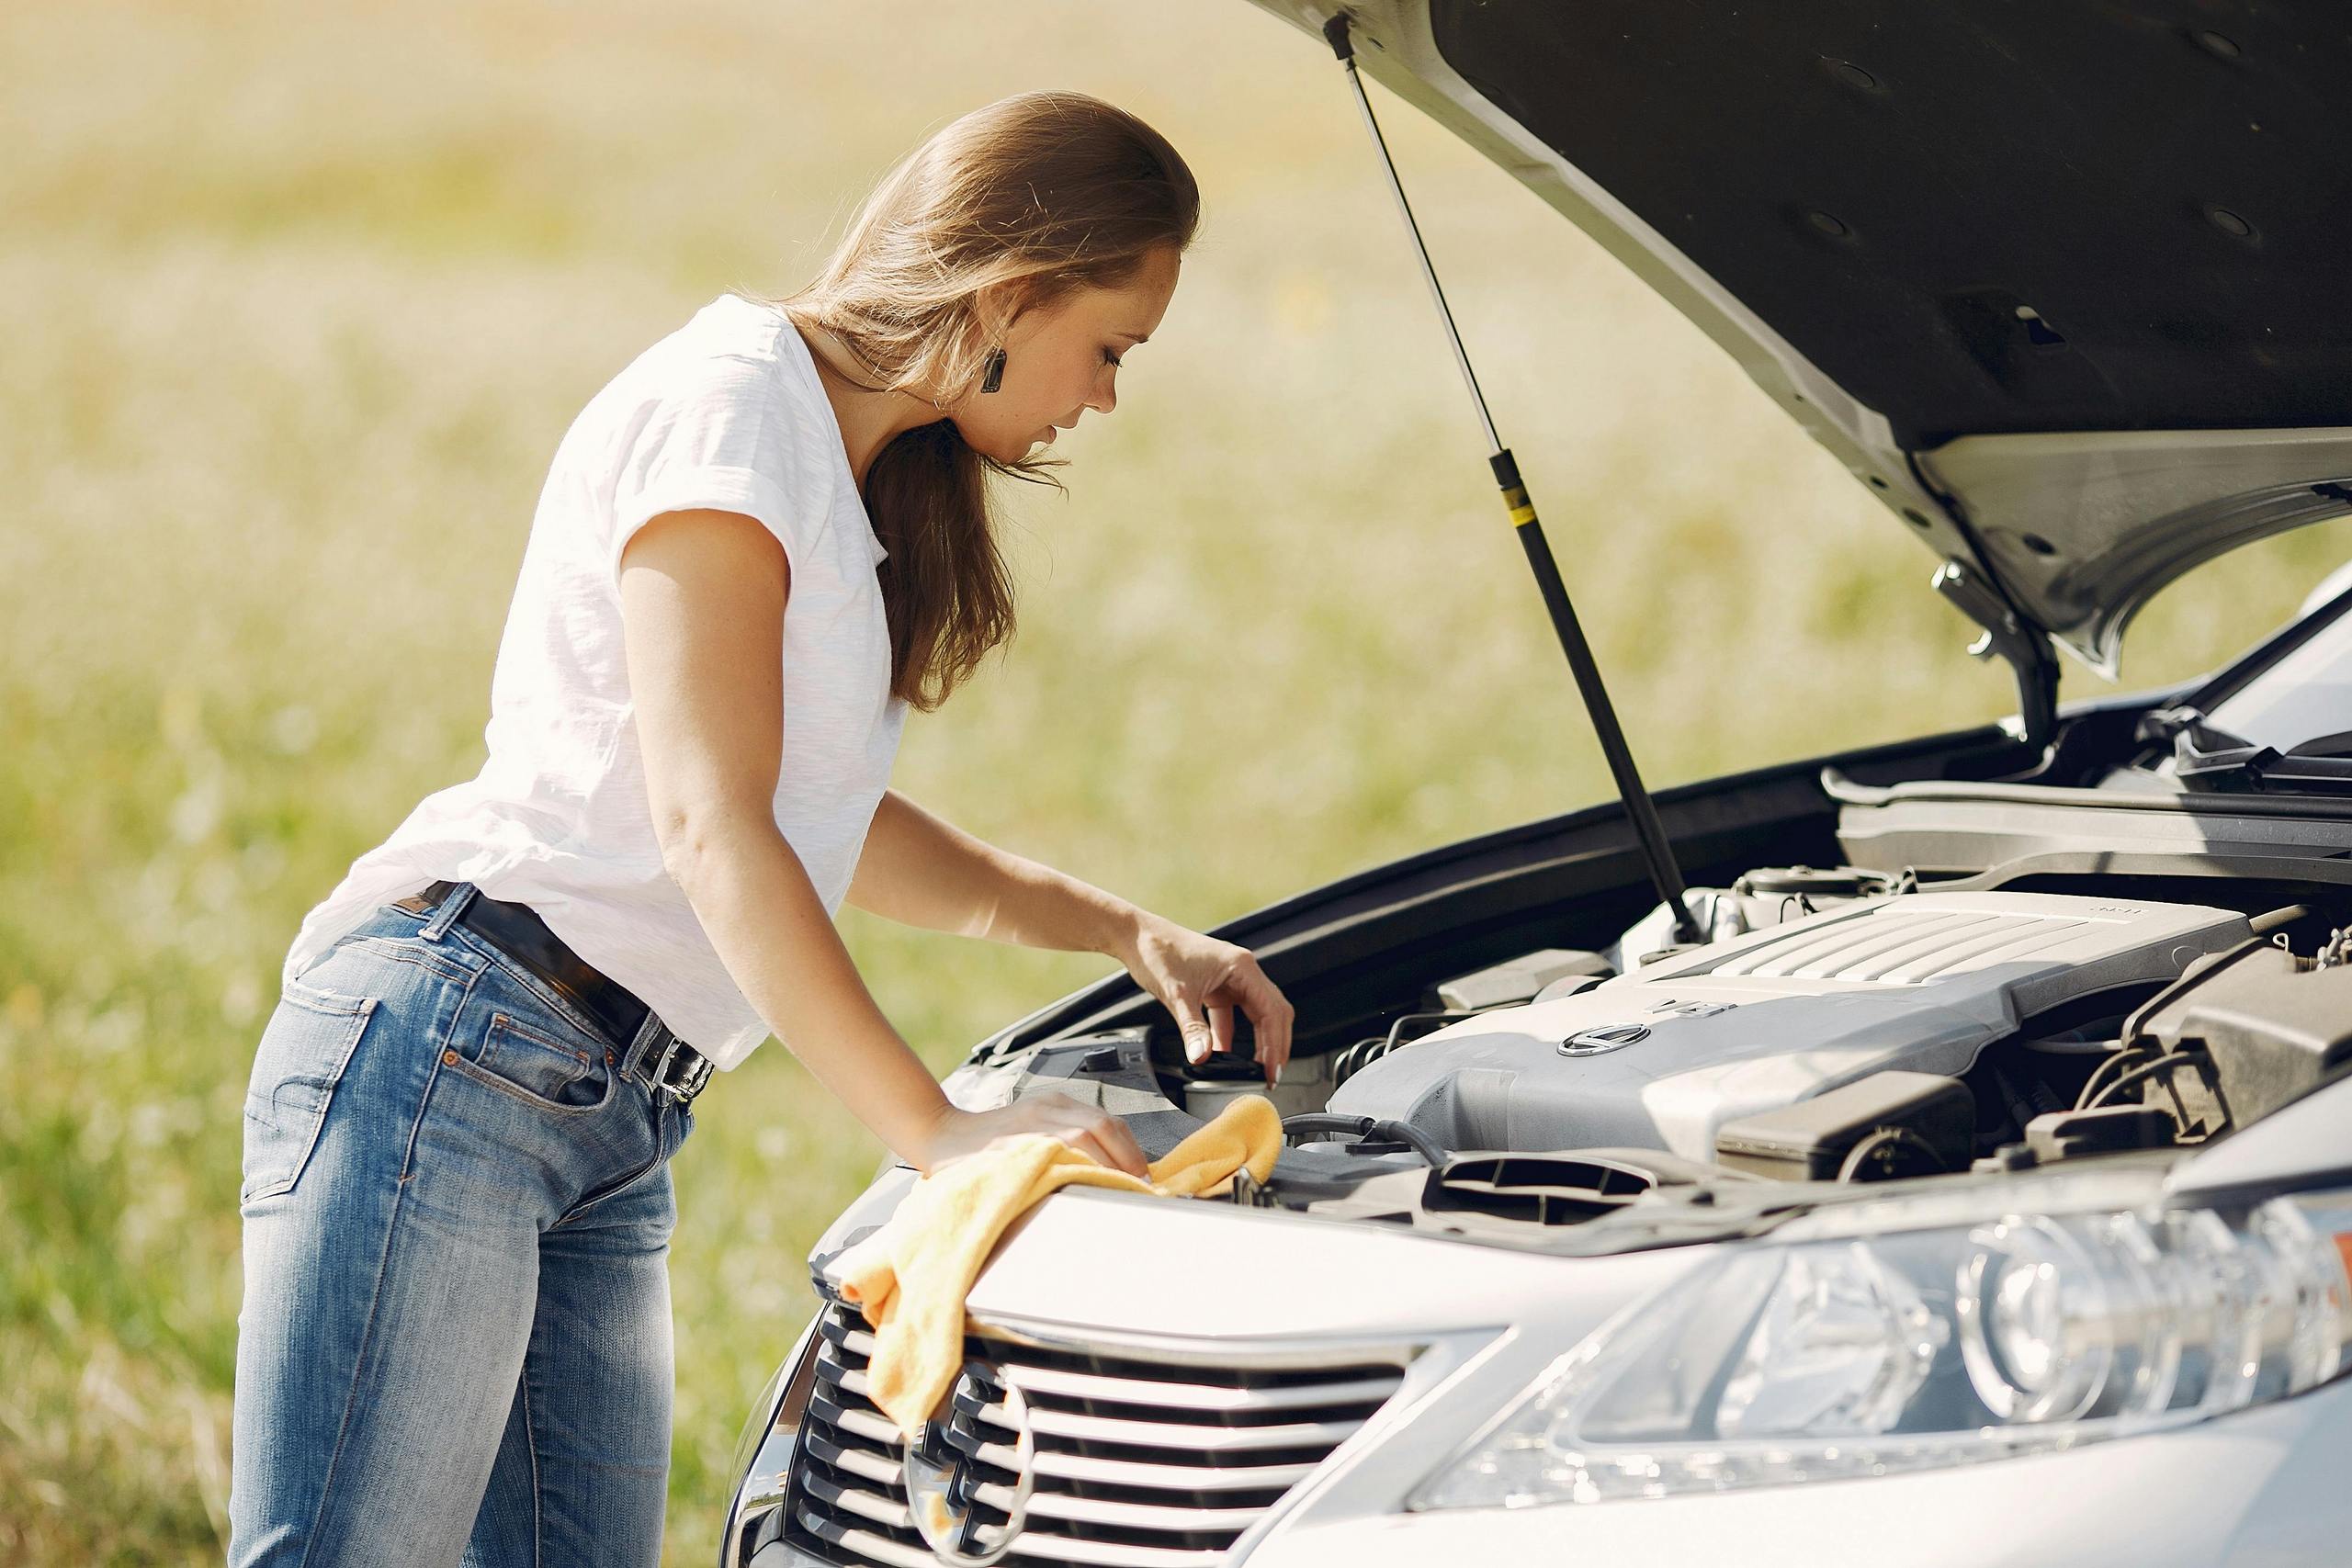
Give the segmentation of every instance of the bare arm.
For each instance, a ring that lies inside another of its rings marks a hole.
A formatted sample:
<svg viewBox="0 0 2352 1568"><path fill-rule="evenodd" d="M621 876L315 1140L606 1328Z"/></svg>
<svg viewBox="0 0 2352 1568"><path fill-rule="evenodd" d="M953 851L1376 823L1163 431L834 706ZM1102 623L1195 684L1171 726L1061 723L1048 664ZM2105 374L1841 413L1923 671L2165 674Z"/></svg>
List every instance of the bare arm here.
<svg viewBox="0 0 2352 1568"><path fill-rule="evenodd" d="M894 790L877 807L847 899L856 907L910 925L1039 948L1101 952L1114 957L1176 1017L1193 1061L1232 1048L1237 1005L1254 1025L1256 1059L1272 1080L1289 1055L1294 1009L1248 950L1188 929L1049 866L990 844L927 811Z"/></svg>
<svg viewBox="0 0 2352 1568"><path fill-rule="evenodd" d="M910 926L1039 948L1100 952L1129 961L1147 914L1134 904L1047 866L986 842L923 808L896 790L889 790L878 806L846 898L857 908Z"/></svg>
<svg viewBox="0 0 2352 1568"><path fill-rule="evenodd" d="M620 581L626 658L651 811L666 869L685 894L722 964L758 1013L812 1073L900 1157L925 1170L1005 1131L1051 1130L1108 1164L1140 1172L1144 1161L1123 1123L1076 1102L982 1113L958 1111L872 998L799 859L775 823L773 804L782 761L781 626L790 582L784 548L756 520L728 512L691 511L660 515L633 535L622 556Z"/></svg>

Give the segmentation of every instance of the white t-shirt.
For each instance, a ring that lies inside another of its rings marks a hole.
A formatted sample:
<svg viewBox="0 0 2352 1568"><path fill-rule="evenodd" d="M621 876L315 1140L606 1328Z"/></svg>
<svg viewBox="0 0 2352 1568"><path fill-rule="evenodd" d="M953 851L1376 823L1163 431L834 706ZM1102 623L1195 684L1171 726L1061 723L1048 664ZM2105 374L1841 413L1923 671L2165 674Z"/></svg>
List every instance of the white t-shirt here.
<svg viewBox="0 0 2352 1568"><path fill-rule="evenodd" d="M783 311L724 294L634 360L588 402L560 444L537 509L493 671L487 761L477 777L429 795L307 916L283 966L292 978L379 906L440 879L474 882L489 897L528 904L582 959L642 998L679 1036L725 1069L740 1063L770 1032L724 969L686 898L664 869L650 814L624 655L617 573L625 541L651 516L684 508L729 510L758 519L782 541L791 566L782 631L782 761L774 814L830 914L842 900L899 745L907 704L889 696L890 646L876 568L888 553L874 535L808 348Z"/></svg>

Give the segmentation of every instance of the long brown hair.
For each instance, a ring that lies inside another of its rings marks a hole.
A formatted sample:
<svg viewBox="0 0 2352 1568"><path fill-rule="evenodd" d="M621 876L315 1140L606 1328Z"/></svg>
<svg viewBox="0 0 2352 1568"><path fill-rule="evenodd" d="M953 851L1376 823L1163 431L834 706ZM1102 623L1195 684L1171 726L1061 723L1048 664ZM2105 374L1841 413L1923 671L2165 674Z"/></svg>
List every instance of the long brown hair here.
<svg viewBox="0 0 2352 1568"><path fill-rule="evenodd" d="M1118 287L1129 282L1157 246L1189 247L1198 223L1199 197L1192 172L1165 139L1133 115L1080 92L1036 91L1006 97L954 119L896 164L870 193L818 278L770 304L834 334L876 377L870 390L906 390L944 406L979 384L989 355L1017 310L1046 306L1079 286ZM971 448L950 419L902 431L872 461L863 491L867 514L888 556L877 569L892 641L891 694L925 712L934 708L1015 628L1012 584L999 547L988 479L990 473L1064 488L1050 471L1067 459L1038 454L1004 463ZM1012 287L979 296L990 283Z"/></svg>

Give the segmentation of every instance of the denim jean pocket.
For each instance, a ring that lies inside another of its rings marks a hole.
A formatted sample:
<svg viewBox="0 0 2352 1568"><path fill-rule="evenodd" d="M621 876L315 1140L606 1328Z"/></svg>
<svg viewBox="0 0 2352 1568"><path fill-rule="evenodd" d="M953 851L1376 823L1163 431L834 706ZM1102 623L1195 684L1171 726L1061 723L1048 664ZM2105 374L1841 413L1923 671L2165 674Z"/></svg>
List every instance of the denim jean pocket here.
<svg viewBox="0 0 2352 1568"><path fill-rule="evenodd" d="M446 1063L469 1078L540 1109L563 1112L580 1112L596 1110L609 1100L616 1075L607 1067L602 1047L583 1038L575 1040L525 1023L505 1011L493 1011L478 1040L456 1042Z"/></svg>
<svg viewBox="0 0 2352 1568"><path fill-rule="evenodd" d="M292 1190L315 1145L332 1097L379 1002L378 998L346 996L293 979L284 982L281 997L258 1044L246 1095L241 1203Z"/></svg>

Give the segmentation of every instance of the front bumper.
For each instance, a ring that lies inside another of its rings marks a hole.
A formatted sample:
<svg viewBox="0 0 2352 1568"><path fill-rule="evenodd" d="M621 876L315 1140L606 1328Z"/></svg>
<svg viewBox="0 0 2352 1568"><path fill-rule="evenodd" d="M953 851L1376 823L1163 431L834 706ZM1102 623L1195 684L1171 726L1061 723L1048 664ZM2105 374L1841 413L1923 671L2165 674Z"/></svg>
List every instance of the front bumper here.
<svg viewBox="0 0 2352 1568"><path fill-rule="evenodd" d="M1247 1558L1250 1568L1347 1562L1355 1568L1440 1562L1633 1564L1736 1561L1749 1568L1819 1568L1822 1563L1892 1560L1914 1568L2039 1568L2053 1562L2131 1562L2134 1568L2281 1568L2352 1561L2352 1489L2343 1482L2344 1455L2352 1451L2352 1383L2339 1382L2301 1396L2173 1433L2123 1439L2067 1452L1869 1480L1816 1483L1687 1498L1328 1518L1301 1516ZM1441 1456L1419 1452L1394 1471L1400 1492Z"/></svg>
<svg viewBox="0 0 2352 1568"><path fill-rule="evenodd" d="M1257 1568L1319 1568L1342 1561L1356 1568L1424 1568L1431 1562L1671 1564L1734 1559L1751 1568L1819 1568L1823 1562L1893 1559L1917 1568L2033 1568L2054 1562L2130 1562L2137 1568L2270 1568L2341 1563L2352 1551L2352 1491L2342 1480L2343 1455L2352 1451L2352 1385L2341 1384L2178 1433L2117 1441L2075 1451L1877 1480L1821 1483L1702 1497L1529 1508L1353 1514L1307 1506L1232 1560ZM1374 1468L1403 1491L1439 1457L1402 1433L1393 1435ZM746 1555L721 1559L728 1568L836 1568L775 1540Z"/></svg>
<svg viewBox="0 0 2352 1568"><path fill-rule="evenodd" d="M1703 1247L1585 1259L1523 1255L1358 1225L1089 1191L1057 1196L1011 1235L970 1297L974 1316L1084 1337L1090 1325L1119 1325L1116 1341L1233 1337L1301 1344L1379 1331L1425 1347L1409 1384L1238 1540L1225 1561L1255 1568L1473 1562L1819 1564L1889 1555L1921 1568L2115 1561L2149 1568L2352 1562L2352 1492L2339 1473L2352 1445L2352 1380L2189 1427L2049 1454L1895 1475L1664 1499L1401 1513L1401 1498L1615 1307L1669 1282ZM769 1536L792 1460L794 1400L807 1396L814 1325L764 1404L728 1532L723 1568L834 1568L834 1562Z"/></svg>

